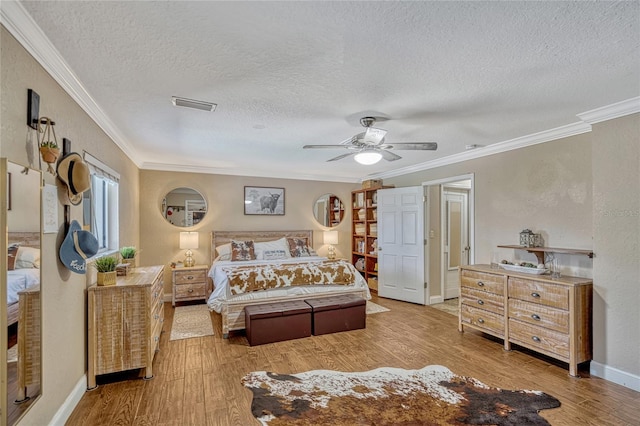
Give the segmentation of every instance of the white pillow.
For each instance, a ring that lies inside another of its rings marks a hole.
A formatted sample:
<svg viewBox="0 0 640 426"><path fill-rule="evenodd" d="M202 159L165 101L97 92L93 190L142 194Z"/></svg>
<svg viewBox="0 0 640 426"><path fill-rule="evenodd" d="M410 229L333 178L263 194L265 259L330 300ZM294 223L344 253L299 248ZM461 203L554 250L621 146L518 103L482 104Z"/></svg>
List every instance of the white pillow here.
<svg viewBox="0 0 640 426"><path fill-rule="evenodd" d="M229 259L222 259L225 260L229 260L231 256L231 243L227 243L216 247L216 251L218 254L218 256L222 256L229 255Z"/></svg>
<svg viewBox="0 0 640 426"><path fill-rule="evenodd" d="M16 258L14 266L15 269L25 269L40 268L40 249L35 248L31 247L27 247L19 246L17 251Z"/></svg>
<svg viewBox="0 0 640 426"><path fill-rule="evenodd" d="M285 256L281 258L290 258L290 252L287 240L284 236L283 238L277 240L261 242L255 242L255 249L262 251L265 261L267 258L267 252L278 251L285 251Z"/></svg>

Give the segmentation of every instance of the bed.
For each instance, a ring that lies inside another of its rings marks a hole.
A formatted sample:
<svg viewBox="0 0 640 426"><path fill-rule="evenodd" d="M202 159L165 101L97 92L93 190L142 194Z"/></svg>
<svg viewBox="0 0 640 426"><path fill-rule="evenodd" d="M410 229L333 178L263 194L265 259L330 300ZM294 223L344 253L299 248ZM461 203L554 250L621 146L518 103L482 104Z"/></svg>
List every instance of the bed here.
<svg viewBox="0 0 640 426"><path fill-rule="evenodd" d="M40 233L32 232L8 232L8 242L10 247L16 245L20 247L9 255L18 256L14 263L14 268L7 271L7 326L15 324L18 320L19 314L19 293L40 284L40 271L39 267L40 259Z"/></svg>
<svg viewBox="0 0 640 426"><path fill-rule="evenodd" d="M311 249L309 254L301 247L297 253L298 247L289 246L288 250L282 249L283 240L291 243L305 241L308 248L313 247L313 231L307 229L301 231L215 231L211 233L211 267L208 275L213 280L214 289L207 302L209 309L221 314L223 337L227 339L230 332L245 329L244 310L245 306L289 300L301 300L339 294L355 294L367 300L371 298L367 284L363 277L347 260L331 260L317 256ZM253 260L232 260L228 252L232 241L239 242L244 241L253 242ZM295 252L297 256L291 257L290 252ZM286 251L285 256L279 256L282 251Z"/></svg>

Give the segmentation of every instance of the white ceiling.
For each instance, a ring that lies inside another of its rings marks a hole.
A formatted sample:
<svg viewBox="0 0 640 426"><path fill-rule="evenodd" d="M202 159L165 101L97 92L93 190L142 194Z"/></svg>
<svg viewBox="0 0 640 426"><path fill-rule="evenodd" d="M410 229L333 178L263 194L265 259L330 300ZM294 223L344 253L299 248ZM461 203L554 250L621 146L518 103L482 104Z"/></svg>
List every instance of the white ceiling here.
<svg viewBox="0 0 640 426"><path fill-rule="evenodd" d="M64 62L57 67L78 80L68 85L81 88L75 95L88 104L92 116L140 167L148 169L183 170L256 176L352 181L428 167L451 158L467 158L499 146L508 146L514 139L581 122L577 114L640 96L640 2L341 2L33 1L20 2L24 8L2 1L4 23L15 34L14 25L28 38L42 37L29 19L17 20L15 10L26 10L56 49L47 54ZM394 151L404 159L367 166L359 165L351 158L329 163L325 161L347 150L302 150L304 144L337 144L362 130L358 119L368 114L389 119L376 125L388 131L387 142L435 141L440 145L437 151ZM214 113L173 107L172 95L218 103ZM481 145L473 154L465 153L465 145Z"/></svg>

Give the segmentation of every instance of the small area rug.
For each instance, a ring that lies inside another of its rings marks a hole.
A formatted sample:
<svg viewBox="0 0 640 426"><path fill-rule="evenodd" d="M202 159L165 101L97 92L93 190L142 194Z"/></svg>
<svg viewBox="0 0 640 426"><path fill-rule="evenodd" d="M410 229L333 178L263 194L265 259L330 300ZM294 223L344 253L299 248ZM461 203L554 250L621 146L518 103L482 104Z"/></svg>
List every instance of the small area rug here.
<svg viewBox="0 0 640 426"><path fill-rule="evenodd" d="M390 309L389 309L377 304L367 300L366 305L366 314L373 314L377 313L390 311Z"/></svg>
<svg viewBox="0 0 640 426"><path fill-rule="evenodd" d="M198 305L180 306L175 308L171 332L170 340L175 340L214 335L211 316L207 304L200 304Z"/></svg>
<svg viewBox="0 0 640 426"><path fill-rule="evenodd" d="M505 390L490 387L472 378L456 375L444 366L432 365L419 370L407 370L396 368L381 368L366 372L349 373L325 370L319 370L290 375L270 373L262 371L249 373L242 379L242 383L253 392L252 413L263 425L303 425L317 424L346 425L461 425L465 424L486 425L549 425L547 421L537 414L539 410L560 407L560 402L555 398L540 391L516 390Z"/></svg>

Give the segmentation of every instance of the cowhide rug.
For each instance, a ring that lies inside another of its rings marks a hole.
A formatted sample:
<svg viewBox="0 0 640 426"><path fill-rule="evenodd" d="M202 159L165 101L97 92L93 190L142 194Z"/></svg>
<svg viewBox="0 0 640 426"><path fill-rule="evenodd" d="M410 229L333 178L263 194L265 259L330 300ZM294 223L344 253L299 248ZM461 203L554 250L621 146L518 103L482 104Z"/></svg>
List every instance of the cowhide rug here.
<svg viewBox="0 0 640 426"><path fill-rule="evenodd" d="M396 368L381 368L366 372L349 373L321 370L289 375L271 373L262 371L249 373L241 381L253 392L252 413L264 425L462 425L466 424L485 425L549 425L547 421L538 415L539 410L560 407L560 402L555 398L540 391L516 390L505 390L490 387L472 378L459 376L442 366L434 365L418 370L407 370Z"/></svg>

